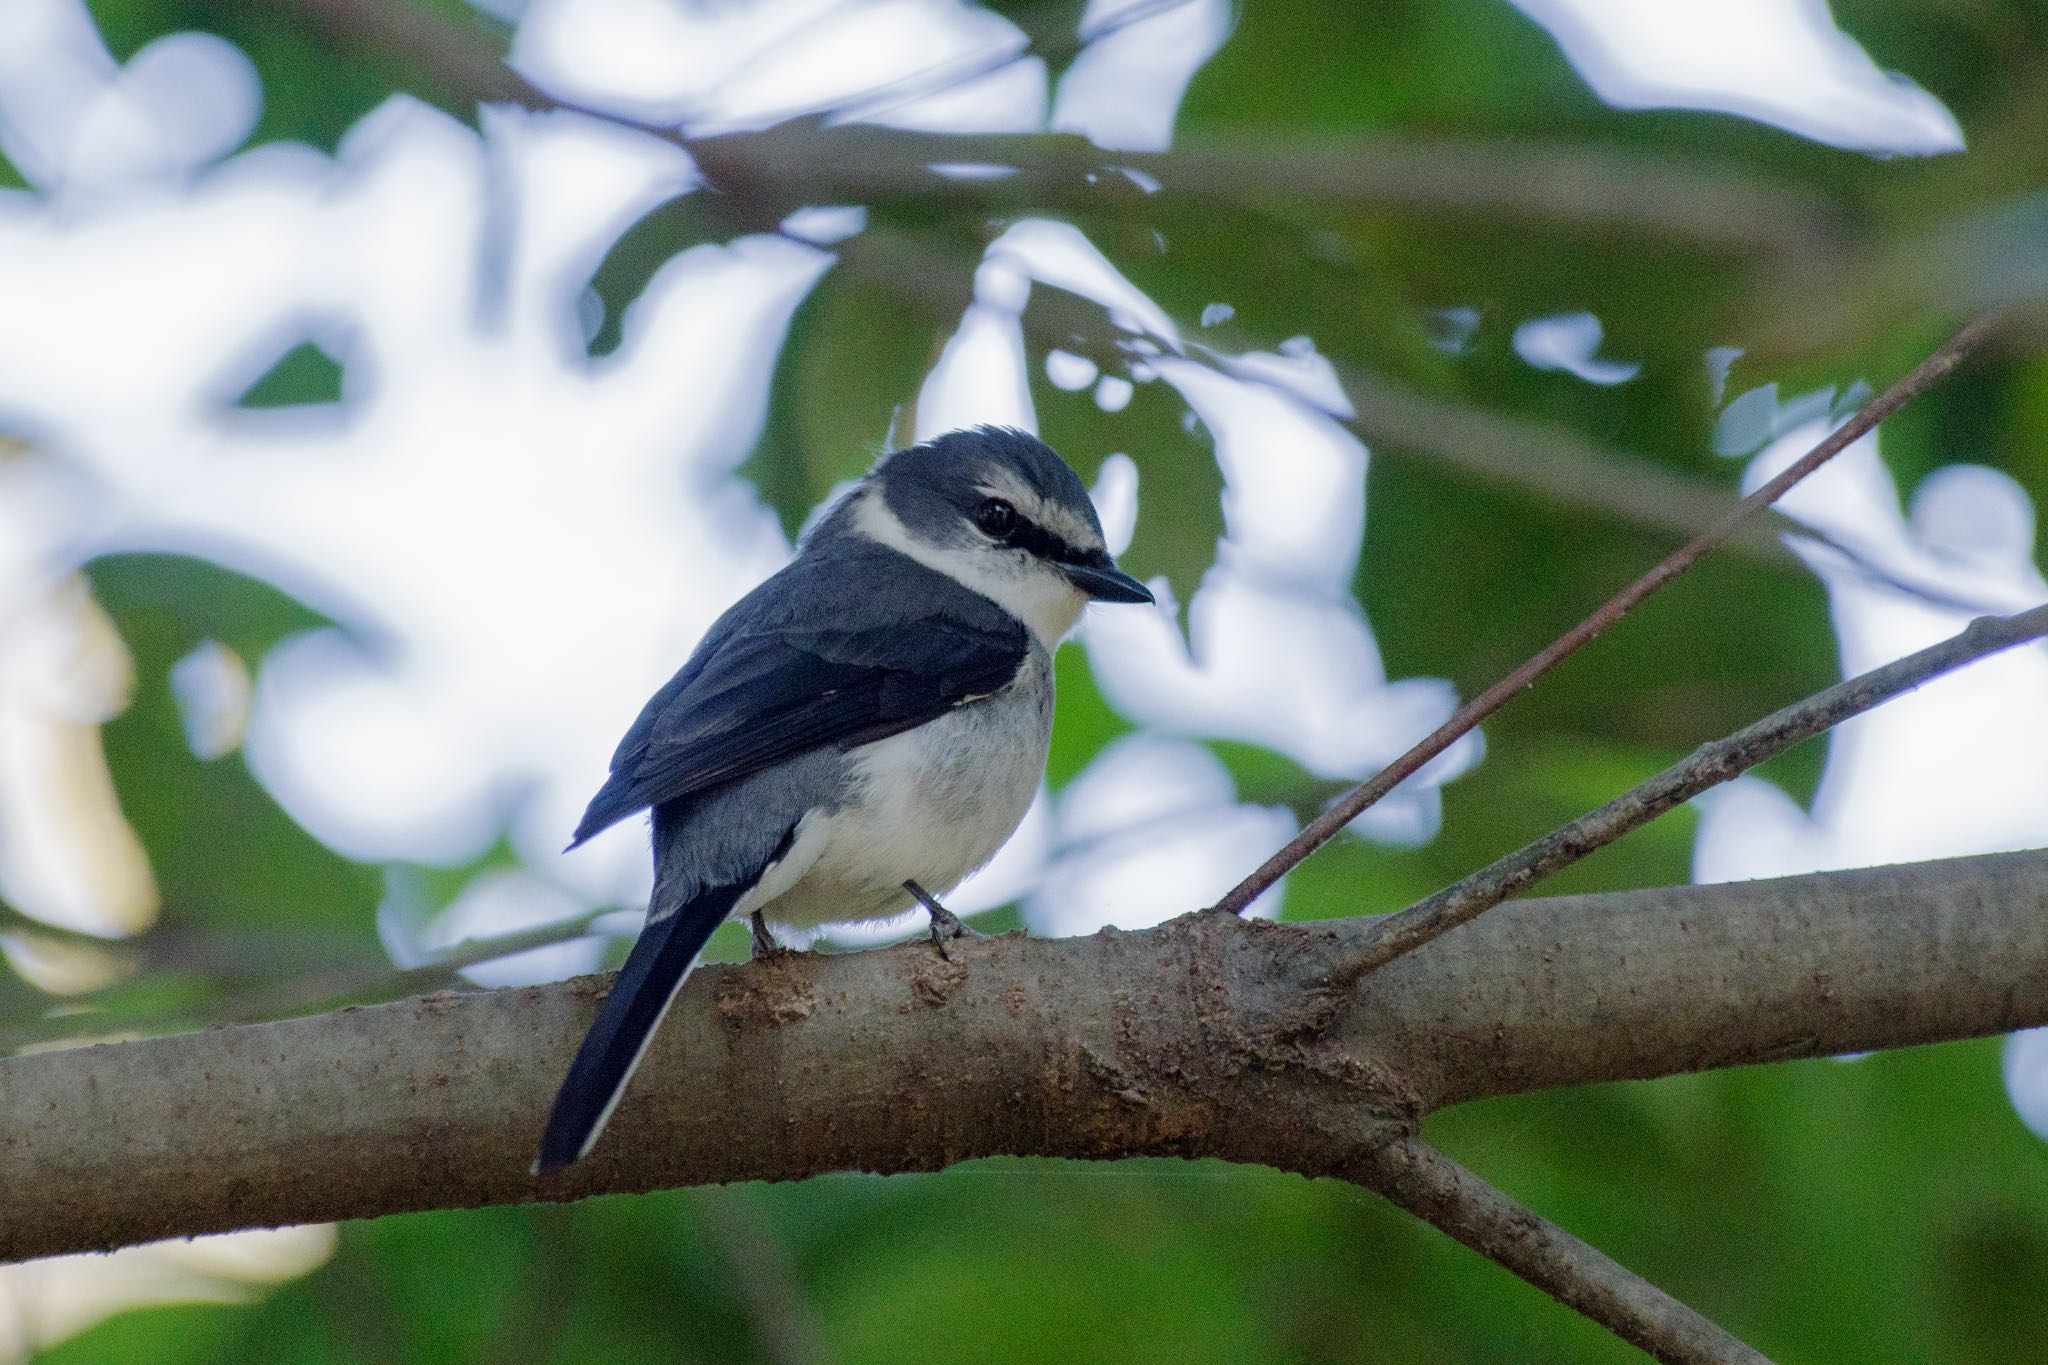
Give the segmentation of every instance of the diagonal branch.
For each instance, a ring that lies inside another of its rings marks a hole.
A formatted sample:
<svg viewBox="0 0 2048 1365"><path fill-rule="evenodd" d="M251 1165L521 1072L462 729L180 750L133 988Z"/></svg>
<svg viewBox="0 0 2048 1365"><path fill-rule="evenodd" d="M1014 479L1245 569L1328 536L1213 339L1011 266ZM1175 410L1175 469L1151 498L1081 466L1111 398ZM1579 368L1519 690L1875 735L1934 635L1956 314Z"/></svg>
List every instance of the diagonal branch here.
<svg viewBox="0 0 2048 1365"><path fill-rule="evenodd" d="M1953 637L1796 702L1720 740L1700 746L1693 754L1598 808L1397 913L1372 921L1356 954L1329 974L1328 984L1338 988L1453 929L1671 809L1847 719L1912 690L1942 674L2010 648L2048 636L2048 604L2010 617L1981 617Z"/></svg>
<svg viewBox="0 0 2048 1365"><path fill-rule="evenodd" d="M1682 546L1511 673L1460 708L1449 720L1380 772L1345 795L1221 899L1215 908L1240 914L1279 879L1410 776L1572 654L1619 621L1638 604L1699 561L1796 484L1959 365L1995 333L1997 318L1988 315L1976 319L1779 475L1753 492L1709 529Z"/></svg>
<svg viewBox="0 0 2048 1365"><path fill-rule="evenodd" d="M433 12L407 0L292 0L293 7L316 25L344 39L374 61L399 56L430 75L436 81L478 103L506 102L532 108L547 108L552 101L509 65L480 25Z"/></svg>
<svg viewBox="0 0 2048 1365"><path fill-rule="evenodd" d="M1366 1152L1354 1179L1662 1361L1703 1365L1768 1365L1766 1358L1705 1317L1589 1245L1529 1211L1467 1169L1410 1135Z"/></svg>

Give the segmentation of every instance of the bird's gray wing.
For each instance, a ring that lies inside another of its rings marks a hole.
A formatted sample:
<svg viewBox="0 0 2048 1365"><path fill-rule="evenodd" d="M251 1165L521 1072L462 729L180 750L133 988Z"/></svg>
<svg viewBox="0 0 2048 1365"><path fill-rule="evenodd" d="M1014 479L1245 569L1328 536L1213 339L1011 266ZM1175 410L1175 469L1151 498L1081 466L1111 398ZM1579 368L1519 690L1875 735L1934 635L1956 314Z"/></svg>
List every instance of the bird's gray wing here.
<svg viewBox="0 0 2048 1365"><path fill-rule="evenodd" d="M821 746L852 747L914 728L973 698L997 691L1012 682L1029 649L1028 632L1014 617L942 576L904 559L891 570L897 588L908 573L932 580L887 595L917 605L870 625L852 624L876 608L850 599L843 585L823 589L798 613L743 612L720 625L681 672L649 702L613 759L611 775L592 801L574 835L576 844L640 809L703 792Z"/></svg>

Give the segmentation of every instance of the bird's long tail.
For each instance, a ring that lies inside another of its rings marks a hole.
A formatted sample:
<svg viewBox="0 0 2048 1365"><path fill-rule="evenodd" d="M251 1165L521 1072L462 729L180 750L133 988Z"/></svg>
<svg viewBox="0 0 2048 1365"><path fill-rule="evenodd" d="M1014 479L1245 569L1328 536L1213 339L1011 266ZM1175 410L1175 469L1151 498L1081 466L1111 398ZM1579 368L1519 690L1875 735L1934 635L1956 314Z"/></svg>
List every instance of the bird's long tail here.
<svg viewBox="0 0 2048 1365"><path fill-rule="evenodd" d="M586 1155L601 1133L668 1008L708 939L741 896L744 886L706 888L671 914L648 923L633 947L589 1033L585 1037L553 1105L533 1168L536 1174L562 1169Z"/></svg>

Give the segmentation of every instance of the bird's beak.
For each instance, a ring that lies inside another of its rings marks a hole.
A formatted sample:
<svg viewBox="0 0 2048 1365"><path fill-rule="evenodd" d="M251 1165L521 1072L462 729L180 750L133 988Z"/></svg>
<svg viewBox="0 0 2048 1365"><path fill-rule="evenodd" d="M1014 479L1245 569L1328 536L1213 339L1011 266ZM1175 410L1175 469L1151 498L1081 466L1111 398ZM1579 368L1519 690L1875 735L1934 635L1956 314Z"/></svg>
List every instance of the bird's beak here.
<svg viewBox="0 0 2048 1365"><path fill-rule="evenodd" d="M1121 603L1153 603L1154 595L1142 582L1120 570L1106 554L1101 554L1092 562L1084 564L1067 564L1060 567L1071 583L1092 600Z"/></svg>

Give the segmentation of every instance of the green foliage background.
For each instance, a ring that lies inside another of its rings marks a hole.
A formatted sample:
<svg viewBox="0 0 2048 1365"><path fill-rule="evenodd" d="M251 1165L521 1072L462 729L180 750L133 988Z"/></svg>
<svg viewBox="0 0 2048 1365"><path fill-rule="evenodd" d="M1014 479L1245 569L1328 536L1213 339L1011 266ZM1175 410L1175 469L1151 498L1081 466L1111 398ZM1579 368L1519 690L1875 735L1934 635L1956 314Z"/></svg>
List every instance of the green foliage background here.
<svg viewBox="0 0 2048 1365"><path fill-rule="evenodd" d="M1186 99L1177 146L1257 135L1280 157L1328 139L1464 138L1511 150L1543 145L1745 176L1814 234L1715 252L1656 233L1499 211L1387 207L1315 181L1247 203L1168 193L1061 206L1183 324L1216 299L1235 305L1225 345L1311 334L1325 354L1441 400L1571 432L1620 461L1726 494L1739 466L1712 456L1707 348L1745 346L1730 389L1886 383L1943 338L1973 302L2013 296L2048 235L2015 210L2048 171L2048 12L2025 2L1931 8L1898 0L1841 0L1834 12L1882 65L1906 70L1957 113L1974 150L1936 161L1867 159L1728 116L1607 110L1536 27L1498 0L1250 5ZM811 1182L404 1217L345 1227L332 1263L245 1306L171 1306L120 1315L46 1353L49 1362L755 1360L1623 1360L1631 1350L1440 1236L1349 1187L1212 1164L998 1161L918 1178L825 1177ZM1776 1357L1801 1360L2024 1360L2048 1335L2048 1155L2010 1111L1991 1042L1486 1102L1436 1117L1429 1136L1463 1161ZM165 892L164 923L136 945L144 969L88 1002L93 1028L175 1029L391 991L370 915L389 877L410 875L429 899L468 871L355 866L312 841L273 805L238 760L202 765L185 747L164 670L208 636L251 658L315 617L271 587L198 562L118 557L91 566L93 587L137 658L138 698L105 732L112 767ZM1731 554L1708 565L1488 725L1485 764L1447 790L1443 835L1416 851L1341 841L1294 876L1286 904L1300 918L1394 909L1767 709L1834 680L1834 648L1818 583L1789 567ZM1476 692L1670 547L1669 533L1375 441L1359 591L1393 676L1434 675ZM799 312L778 372L767 431L746 470L792 526L831 484L859 470L951 327L991 221L987 204L878 201L865 247L942 282L920 297L851 269L834 270ZM304 8L103 0L92 6L118 55L175 28L212 28L241 43L265 77L264 137L325 146L396 89L474 114L433 70L318 29ZM1183 601L1214 554L1220 482L1205 439L1158 384L1116 416L1039 383L1045 434L1084 467L1110 449L1135 456L1147 497L1130 564L1172 576ZM2048 362L2013 351L1936 392L1886 429L1885 455L1904 489L1950 459L1991 464L2048 493ZM1641 378L1608 390L1521 364L1507 345L1516 320L1587 308L1601 316L1609 354L1644 360ZM1559 892L1685 881L1692 821L1684 812L1557 878ZM684 206L626 236L597 275L611 318L670 252L721 229ZM1123 728L1068 650L1051 780L1064 783ZM1315 810L1333 790L1272 753L1219 743L1247 798ZM16 1046L80 1029L12 981L0 994L0 1026ZM317 356L301 355L259 383L256 403L334 389ZM1473 350L1453 359L1426 345L1435 309L1479 307ZM1989 230L1999 242L1958 285L1938 245ZM1016 7L1033 32L1070 35L1077 5ZM1811 792L1821 753L1810 748L1771 770L1796 795Z"/></svg>

